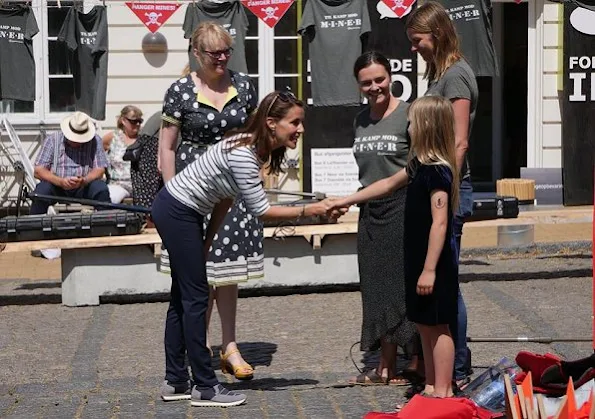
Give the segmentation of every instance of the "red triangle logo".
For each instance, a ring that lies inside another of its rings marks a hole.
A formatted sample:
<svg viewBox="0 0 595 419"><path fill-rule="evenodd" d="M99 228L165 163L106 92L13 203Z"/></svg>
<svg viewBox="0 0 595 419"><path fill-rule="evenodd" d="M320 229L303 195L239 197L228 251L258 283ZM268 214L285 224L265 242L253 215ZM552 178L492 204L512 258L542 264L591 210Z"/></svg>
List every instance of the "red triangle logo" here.
<svg viewBox="0 0 595 419"><path fill-rule="evenodd" d="M270 27L272 28L277 24L294 2L294 0L241 0L241 3L251 11L255 15Z"/></svg>
<svg viewBox="0 0 595 419"><path fill-rule="evenodd" d="M389 8L398 18L402 18L408 14L412 9L412 7L416 0L382 0Z"/></svg>
<svg viewBox="0 0 595 419"><path fill-rule="evenodd" d="M153 3L144 2L144 1L142 2L126 2L126 4L132 11L150 31L154 33L158 31L161 27L181 5L180 3L157 2Z"/></svg>

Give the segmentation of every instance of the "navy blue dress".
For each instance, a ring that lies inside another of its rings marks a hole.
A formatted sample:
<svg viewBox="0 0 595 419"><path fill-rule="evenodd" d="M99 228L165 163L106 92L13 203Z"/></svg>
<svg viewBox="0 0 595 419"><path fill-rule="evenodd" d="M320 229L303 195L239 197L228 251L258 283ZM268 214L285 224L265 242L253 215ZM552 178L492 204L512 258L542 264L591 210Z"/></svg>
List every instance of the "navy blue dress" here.
<svg viewBox="0 0 595 419"><path fill-rule="evenodd" d="M416 159L413 165L408 169L409 175L405 213L405 268L406 302L407 316L409 320L418 324L428 325L449 324L456 321L457 313L458 277L458 268L455 238L453 231L453 215L450 204L452 195L452 172L446 165L421 165ZM428 249L429 235L432 223L430 193L434 190L441 190L447 192L449 197L448 214L448 223L445 242L436 269L436 277L433 293L427 296L419 296L416 290L419 277L423 270Z"/></svg>

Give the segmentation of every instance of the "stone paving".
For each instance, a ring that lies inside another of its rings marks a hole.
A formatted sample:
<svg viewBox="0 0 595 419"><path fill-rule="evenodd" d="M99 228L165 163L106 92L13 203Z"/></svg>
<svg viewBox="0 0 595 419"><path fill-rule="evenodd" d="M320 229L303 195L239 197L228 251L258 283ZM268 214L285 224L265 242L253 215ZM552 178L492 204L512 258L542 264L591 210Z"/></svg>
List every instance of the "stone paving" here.
<svg viewBox="0 0 595 419"><path fill-rule="evenodd" d="M241 298L238 310L238 340L244 357L257 368L254 380L240 383L220 373L217 354L212 361L220 378L230 388L247 392L248 400L244 406L226 409L190 407L189 402L162 402L157 395L163 374L163 327L167 303L105 304L95 307L67 308L59 305L60 283L53 278L11 279L0 280L0 417L15 418L137 418L141 417L192 418L360 418L370 410L391 411L403 398L404 388L391 386L349 387L346 380L357 372L350 359L350 347L358 340L361 317L359 292L342 292ZM552 254L536 253L514 256L510 254L470 255L464 258L461 268L462 285L469 312L469 337L509 337L590 338L592 323L592 260L590 250L568 250ZM522 349L543 353L549 350L573 360L593 353L591 342L556 342L552 344L491 342L470 344L475 371L479 372L504 356L512 358ZM360 353L357 346L353 350L353 358L360 367L374 362L378 354ZM212 343L220 341L220 327L215 313L212 329Z"/></svg>

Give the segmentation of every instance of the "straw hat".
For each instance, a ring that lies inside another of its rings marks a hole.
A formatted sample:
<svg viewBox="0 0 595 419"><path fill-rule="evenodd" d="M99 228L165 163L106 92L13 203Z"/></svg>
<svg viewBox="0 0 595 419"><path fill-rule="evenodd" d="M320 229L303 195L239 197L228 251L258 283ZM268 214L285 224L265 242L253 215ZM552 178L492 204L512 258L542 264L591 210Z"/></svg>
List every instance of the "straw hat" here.
<svg viewBox="0 0 595 419"><path fill-rule="evenodd" d="M75 112L74 114L63 119L60 125L61 126L61 130L67 140L77 143L86 143L90 141L95 137L96 129L94 124L88 115L82 112Z"/></svg>

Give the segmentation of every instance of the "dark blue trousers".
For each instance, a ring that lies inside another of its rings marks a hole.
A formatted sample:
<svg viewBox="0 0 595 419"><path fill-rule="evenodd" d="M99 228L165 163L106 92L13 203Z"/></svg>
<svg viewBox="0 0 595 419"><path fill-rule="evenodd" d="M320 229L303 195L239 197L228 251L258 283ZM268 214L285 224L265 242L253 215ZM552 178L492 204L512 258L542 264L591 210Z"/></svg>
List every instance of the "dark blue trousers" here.
<svg viewBox="0 0 595 419"><path fill-rule="evenodd" d="M218 382L211 365L211 356L206 344L206 315L209 297L209 289L206 272L206 265L203 248L203 216L194 210L181 203L171 196L166 188L162 188L156 197L152 207L152 218L164 245L168 250L172 277L171 298L166 318L165 333L166 380L171 384L186 383L189 378L188 371L185 365L185 356L187 352L192 374L192 381L199 387L214 387Z"/></svg>
<svg viewBox="0 0 595 419"><path fill-rule="evenodd" d="M110 199L109 190L106 183L102 180L95 180L84 186L86 187L70 190L65 190L54 185L46 181L42 181L37 184L34 192L40 194L45 195L89 199L110 203ZM30 214L46 214L49 206L53 204L53 202L42 200L34 200L30 209Z"/></svg>
<svg viewBox="0 0 595 419"><path fill-rule="evenodd" d="M461 292L459 288L458 299L458 309L457 322L449 325L450 330L453 337L455 348L454 378L458 380L468 376L471 370L470 351L467 346L467 315L466 306ZM472 186L469 180L466 179L461 182L459 194L459 208L454 218L453 227L456 238L457 248L457 260L460 253L461 241L464 219L472 214L473 208Z"/></svg>

